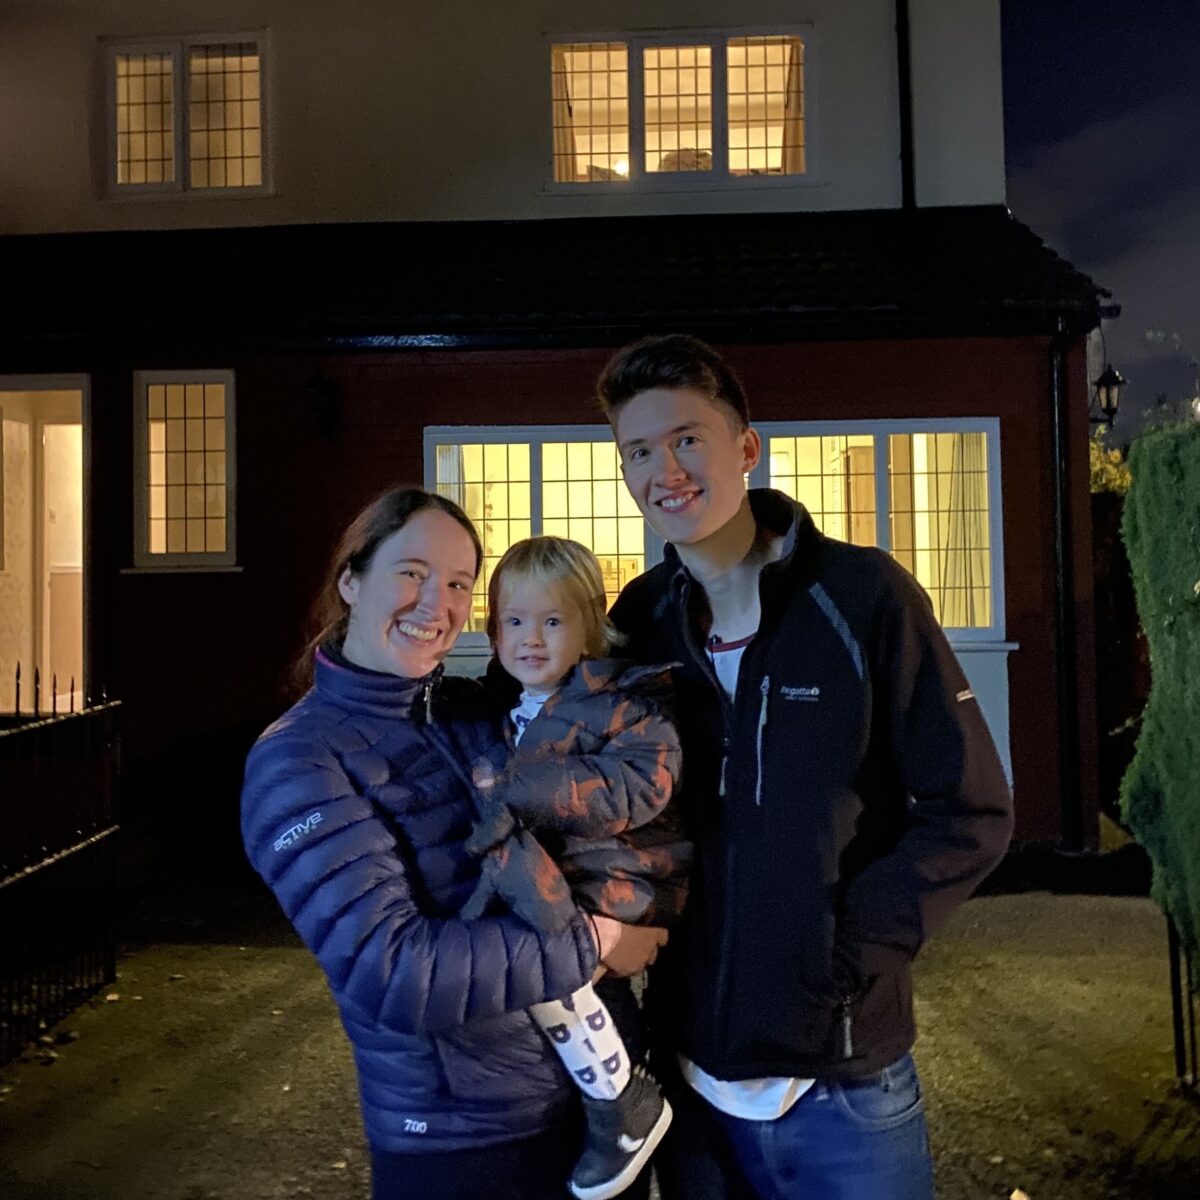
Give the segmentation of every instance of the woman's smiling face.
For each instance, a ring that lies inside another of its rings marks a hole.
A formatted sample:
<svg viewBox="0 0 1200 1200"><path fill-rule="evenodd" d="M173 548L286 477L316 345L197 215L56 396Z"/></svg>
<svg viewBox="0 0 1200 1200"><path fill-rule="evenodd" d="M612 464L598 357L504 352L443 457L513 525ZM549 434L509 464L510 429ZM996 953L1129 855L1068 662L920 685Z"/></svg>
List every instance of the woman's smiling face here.
<svg viewBox="0 0 1200 1200"><path fill-rule="evenodd" d="M350 620L342 652L352 663L373 670L409 678L420 678L433 670L451 649L470 614L472 593L476 572L476 551L468 533L456 520L437 508L427 508L420 511L379 544L365 570L356 575L347 567L338 582L338 590L350 609Z"/></svg>

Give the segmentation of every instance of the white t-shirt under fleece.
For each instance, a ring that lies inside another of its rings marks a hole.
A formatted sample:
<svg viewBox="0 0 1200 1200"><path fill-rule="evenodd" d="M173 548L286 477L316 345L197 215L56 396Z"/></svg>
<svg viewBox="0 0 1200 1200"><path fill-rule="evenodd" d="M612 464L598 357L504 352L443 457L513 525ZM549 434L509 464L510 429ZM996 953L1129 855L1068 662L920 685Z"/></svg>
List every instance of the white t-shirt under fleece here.
<svg viewBox="0 0 1200 1200"><path fill-rule="evenodd" d="M770 1077L726 1082L710 1075L684 1056L679 1054L680 1069L687 1083L709 1103L722 1112L741 1119L757 1121L775 1120L787 1113L813 1084L815 1080L786 1077ZM725 644L718 639L710 639L708 649L714 672L730 699L734 697L744 651L752 636Z"/></svg>

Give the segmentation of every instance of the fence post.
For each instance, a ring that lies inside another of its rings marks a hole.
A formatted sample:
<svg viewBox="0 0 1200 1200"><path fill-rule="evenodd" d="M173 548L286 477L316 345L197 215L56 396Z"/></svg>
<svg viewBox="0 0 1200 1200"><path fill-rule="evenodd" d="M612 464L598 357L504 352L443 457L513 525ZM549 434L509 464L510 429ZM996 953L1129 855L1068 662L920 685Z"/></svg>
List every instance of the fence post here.
<svg viewBox="0 0 1200 1200"><path fill-rule="evenodd" d="M1183 945L1173 919L1167 915L1175 1068L1177 1079L1185 1088L1194 1088L1200 1078L1198 1072L1194 996L1191 985L1192 978L1190 954Z"/></svg>

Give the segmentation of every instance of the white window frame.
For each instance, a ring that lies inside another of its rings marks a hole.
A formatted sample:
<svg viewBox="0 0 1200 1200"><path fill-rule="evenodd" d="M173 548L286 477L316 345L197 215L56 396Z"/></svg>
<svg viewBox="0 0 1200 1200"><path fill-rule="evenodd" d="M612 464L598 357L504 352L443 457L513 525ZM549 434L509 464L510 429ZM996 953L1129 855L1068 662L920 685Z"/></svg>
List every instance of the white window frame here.
<svg viewBox="0 0 1200 1200"><path fill-rule="evenodd" d="M619 43L625 45L628 55L630 173L627 180L587 182L555 180L553 112L546 106L545 135L547 171L545 193L558 195L633 194L639 193L811 187L823 184L818 174L819 155L814 134L819 56L814 26L808 23L769 26L729 27L590 34L564 33L544 35L545 97L550 97L552 46L570 44ZM805 172L791 175L731 175L728 170L727 41L736 37L799 37L804 48L804 108ZM642 50L651 46L695 46L711 46L713 89L713 171L649 173L644 172L645 116L644 110Z"/></svg>
<svg viewBox="0 0 1200 1200"><path fill-rule="evenodd" d="M235 372L230 370L137 371L133 377L133 441L134 445L133 496L133 562L135 571L196 571L236 569L236 395ZM226 465L225 498L226 547L224 551L206 551L151 553L149 547L149 461L148 416L145 403L148 387L153 384L207 384L220 383L225 385L225 445Z"/></svg>
<svg viewBox="0 0 1200 1200"><path fill-rule="evenodd" d="M106 130L105 179L108 198L113 201L205 197L223 198L272 195L271 149L273 142L270 125L274 106L270 100L269 38L266 30L248 32L174 36L166 38L109 40L105 42L105 112ZM184 75L191 48L203 45L225 45L235 43L255 43L259 57L260 83L260 125L262 181L258 186L192 187L190 179L189 98L191 80ZM173 60L175 181L168 183L122 184L117 182L117 159L118 151L116 58L122 54L170 54Z"/></svg>
<svg viewBox="0 0 1200 1200"><path fill-rule="evenodd" d="M769 442L771 437L870 436L874 437L876 536L877 547L891 553L890 486L887 437L892 434L981 432L987 435L989 546L991 581L991 625L982 627L942 626L952 644L1003 642L1005 637L1005 605L1000 432L1000 418L986 417L928 419L753 422L753 426L763 439L763 451L760 461L750 475L750 487L769 487Z"/></svg>
<svg viewBox="0 0 1200 1200"><path fill-rule="evenodd" d="M996 644L1005 641L1005 594L1001 476L1000 420L993 417L965 417L961 418L753 422L753 427L763 439L763 455L749 477L750 488L769 487L769 441L770 437L871 436L875 439L876 546L890 553L890 487L887 438L890 434L984 432L987 436L989 542L992 624L981 627L942 626L953 645ZM541 446L548 441L611 441L613 433L608 425L517 425L471 426L427 426L424 431L424 486L436 489L436 450L439 445L479 444L519 442L530 445L530 525L535 534L541 527ZM662 561L664 543L647 522L645 548L646 569ZM486 646L486 635L464 633L460 639L467 650Z"/></svg>

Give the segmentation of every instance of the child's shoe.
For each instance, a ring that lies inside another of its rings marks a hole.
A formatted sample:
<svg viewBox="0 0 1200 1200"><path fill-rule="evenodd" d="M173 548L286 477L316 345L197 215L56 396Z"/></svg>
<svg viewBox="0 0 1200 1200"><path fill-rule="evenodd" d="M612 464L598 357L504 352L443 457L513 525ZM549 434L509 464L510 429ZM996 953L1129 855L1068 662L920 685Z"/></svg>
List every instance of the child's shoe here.
<svg viewBox="0 0 1200 1200"><path fill-rule="evenodd" d="M608 1200L625 1190L636 1178L669 1127L673 1112L652 1077L642 1069L635 1067L624 1090L613 1101L583 1097L587 1123L585 1147L569 1181L570 1190L578 1200Z"/></svg>

